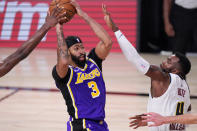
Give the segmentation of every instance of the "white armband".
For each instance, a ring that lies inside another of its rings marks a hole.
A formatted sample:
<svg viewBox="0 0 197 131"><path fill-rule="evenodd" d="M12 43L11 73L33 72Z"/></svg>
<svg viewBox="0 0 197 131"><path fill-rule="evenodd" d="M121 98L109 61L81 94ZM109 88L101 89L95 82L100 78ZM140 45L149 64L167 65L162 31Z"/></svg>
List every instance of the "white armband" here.
<svg viewBox="0 0 197 131"><path fill-rule="evenodd" d="M121 49L122 49L123 54L124 54L128 61L135 65L138 70L144 74L146 74L150 67L150 64L144 59L139 55L137 51L127 39L122 33L119 29L118 31L115 32L115 35L119 44Z"/></svg>

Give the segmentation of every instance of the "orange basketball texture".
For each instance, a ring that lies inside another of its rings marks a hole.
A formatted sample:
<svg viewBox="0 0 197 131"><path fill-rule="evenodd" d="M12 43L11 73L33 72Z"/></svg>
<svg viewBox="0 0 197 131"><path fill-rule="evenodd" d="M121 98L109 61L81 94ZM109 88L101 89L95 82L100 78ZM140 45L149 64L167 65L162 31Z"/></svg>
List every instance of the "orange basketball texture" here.
<svg viewBox="0 0 197 131"><path fill-rule="evenodd" d="M53 9L58 6L58 7L63 9L62 10L58 15L61 15L66 12L66 16L68 19L69 20L60 21L60 23L65 23L72 19L73 17L77 12L75 8L70 2L70 0L54 0L50 3L49 12L52 13Z"/></svg>

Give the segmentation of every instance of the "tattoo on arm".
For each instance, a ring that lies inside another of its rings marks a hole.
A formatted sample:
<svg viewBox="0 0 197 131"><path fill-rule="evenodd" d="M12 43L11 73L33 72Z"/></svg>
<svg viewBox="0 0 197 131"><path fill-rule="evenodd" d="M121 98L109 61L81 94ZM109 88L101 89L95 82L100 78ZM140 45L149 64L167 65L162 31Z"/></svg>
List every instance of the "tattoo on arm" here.
<svg viewBox="0 0 197 131"><path fill-rule="evenodd" d="M60 47L66 44L64 41L64 35L62 31L62 30L63 29L57 31L58 47Z"/></svg>
<svg viewBox="0 0 197 131"><path fill-rule="evenodd" d="M68 58L69 54L68 56L68 50L64 50L61 48L59 48L59 56L64 58Z"/></svg>
<svg viewBox="0 0 197 131"><path fill-rule="evenodd" d="M62 57L67 58L68 56L68 51L67 46L64 40L64 36L63 31L61 26L61 29L57 29L57 33L58 47L58 57Z"/></svg>

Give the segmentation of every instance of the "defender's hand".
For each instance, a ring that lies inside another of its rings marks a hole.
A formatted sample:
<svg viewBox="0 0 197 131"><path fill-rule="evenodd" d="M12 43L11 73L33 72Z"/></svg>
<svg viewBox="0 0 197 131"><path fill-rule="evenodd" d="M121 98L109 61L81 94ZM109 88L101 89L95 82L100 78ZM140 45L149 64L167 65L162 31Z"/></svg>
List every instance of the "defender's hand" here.
<svg viewBox="0 0 197 131"><path fill-rule="evenodd" d="M108 27L114 32L118 31L119 29L118 28L113 21L111 17L109 11L108 13L107 8L105 4L102 4L102 10L104 15L104 19Z"/></svg>
<svg viewBox="0 0 197 131"><path fill-rule="evenodd" d="M67 21L65 20L67 20L66 13L66 11L64 14L60 15L59 14L62 10L62 8L60 8L56 7L56 9L55 7L50 15L49 11L48 10L47 15L45 19L45 24L47 24L51 29L53 27L58 23L63 20Z"/></svg>
<svg viewBox="0 0 197 131"><path fill-rule="evenodd" d="M145 113L146 116L142 116L143 120L144 118L143 122L152 122L155 124L147 125L150 127L155 126L159 126L165 123L166 118L162 116L159 114L151 112L152 113Z"/></svg>
<svg viewBox="0 0 197 131"><path fill-rule="evenodd" d="M130 128L131 127L133 127L133 129L137 129L139 127L143 126L147 126L147 123L142 121L145 120L141 117L146 115L143 114L141 115L137 115L133 117L128 118L132 121L129 123Z"/></svg>

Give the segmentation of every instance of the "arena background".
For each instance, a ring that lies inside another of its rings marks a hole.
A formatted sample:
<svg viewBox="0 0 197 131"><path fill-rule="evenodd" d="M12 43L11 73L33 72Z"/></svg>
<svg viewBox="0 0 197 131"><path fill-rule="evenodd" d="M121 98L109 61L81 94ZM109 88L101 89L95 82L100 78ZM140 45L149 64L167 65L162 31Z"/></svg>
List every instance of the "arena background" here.
<svg viewBox="0 0 197 131"><path fill-rule="evenodd" d="M77 0L82 8L86 12L97 21L104 26L111 36L114 42L112 52L103 63L103 73L107 89L106 112L106 120L111 131L129 131L134 129L129 128L129 117L138 114L146 112L146 108L150 86L150 79L138 72L135 67L130 64L125 58L120 49L112 32L105 25L101 8L102 3L106 4L114 20L121 30L132 43L139 51L157 52L157 50L150 49L149 40L154 40L150 43L157 44L164 41L161 39L151 39L160 37L160 31L157 30L159 19L151 17L150 13L159 16L160 13L156 11L160 7L155 8L151 3L159 4L162 0L150 0L149 4L147 0ZM55 27L48 32L48 33L38 47L26 59L21 62L5 76L0 79L0 130L5 131L41 131L45 130L50 131L66 131L66 122L69 117L66 111L66 107L62 95L56 87L53 79L51 75L52 68L56 63L56 38ZM46 0L0 0L0 59L2 60L12 53L38 29L44 22L50 1ZM81 37L88 51L96 45L99 40L94 34L88 25L76 15L70 22L64 25L64 35L77 35ZM188 56L192 63L192 68L190 73L187 78L191 93L192 112L197 112L196 97L197 99L197 76L197 56ZM145 53L140 53L144 58L152 64L159 65L167 56L159 54ZM193 131L197 129L197 125L191 125L188 130ZM147 131L148 127L138 128L138 131ZM147 31L143 34L143 29L153 29L151 33ZM143 25L145 18L150 21L145 25ZM144 18L140 17L145 11L147 14Z"/></svg>
<svg viewBox="0 0 197 131"><path fill-rule="evenodd" d="M36 1L30 0L17 0L19 1L11 0L1 1L0 20L0 47L17 47L21 45L25 41L44 23L47 12L49 6L50 0L34 0ZM112 32L106 27L104 21L101 6L104 2L108 7L114 19L118 26L122 29L129 40L135 43L136 39L137 7L137 1L135 0L102 0L78 0L83 10L85 11L98 22L104 26L106 30L108 30L113 39L114 43L112 51L115 52L120 52L119 47ZM69 23L64 24L64 32L65 36L68 35L76 35L81 37L87 49L90 49L96 45L100 41L96 37L93 32L87 24L81 19L76 15ZM47 48L56 48L56 33L54 27L52 30L51 29L38 47Z"/></svg>

